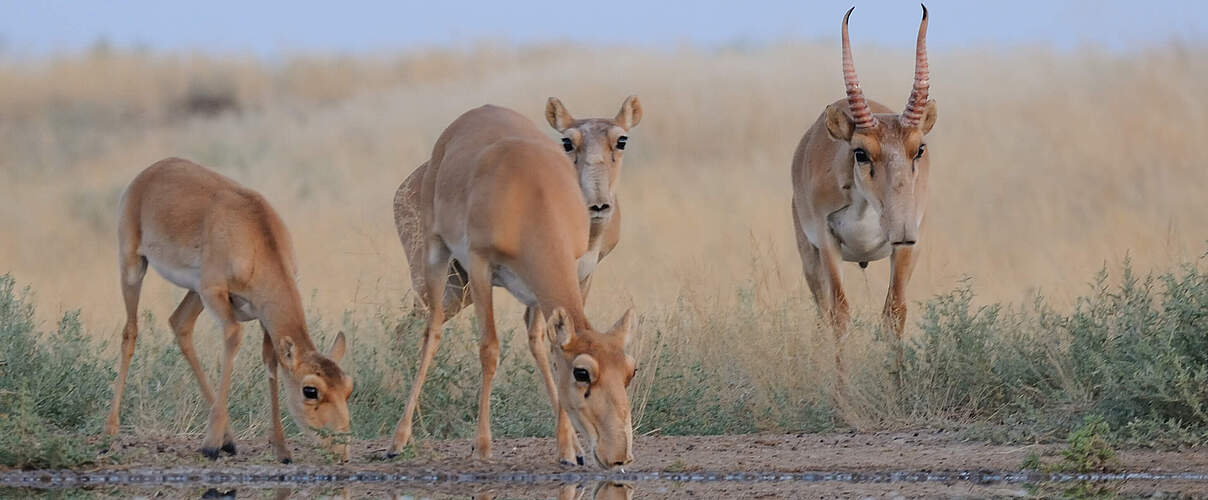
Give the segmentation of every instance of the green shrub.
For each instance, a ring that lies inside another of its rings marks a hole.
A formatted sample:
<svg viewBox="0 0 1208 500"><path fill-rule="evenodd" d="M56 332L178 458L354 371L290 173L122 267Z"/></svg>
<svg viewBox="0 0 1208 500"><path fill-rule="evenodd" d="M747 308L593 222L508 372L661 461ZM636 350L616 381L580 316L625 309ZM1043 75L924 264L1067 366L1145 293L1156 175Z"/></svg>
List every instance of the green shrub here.
<svg viewBox="0 0 1208 500"><path fill-rule="evenodd" d="M1095 403L1093 410L1116 429L1137 422L1170 422L1202 429L1208 428L1208 354L1205 350L1208 345L1208 276L1189 266L1180 273L1168 273L1157 277L1137 278L1126 265L1119 288L1113 291L1105 284L1106 275L1102 273L1096 284L1096 293L1081 300L1068 321L1068 332L1072 340L1069 357L1076 378L1084 381L1085 389Z"/></svg>
<svg viewBox="0 0 1208 500"><path fill-rule="evenodd" d="M1036 453L1030 453L1021 464L1021 469L1048 472L1075 473L1108 472L1115 470L1117 464L1115 451L1109 442L1111 438L1111 426L1100 417L1090 417L1078 428L1070 432L1066 439L1067 447L1060 452L1062 460L1056 463L1044 463ZM1060 496L1064 498L1117 498L1119 485L1086 481L1075 481L1068 484L1044 482L1029 486L1035 496L1043 497Z"/></svg>
<svg viewBox="0 0 1208 500"><path fill-rule="evenodd" d="M1059 469L1066 472L1103 472L1111 470L1115 465L1115 451L1108 442L1111 429L1109 424L1100 417L1091 417L1082 426L1071 432L1067 438L1067 448L1062 451L1063 460Z"/></svg>
<svg viewBox="0 0 1208 500"><path fill-rule="evenodd" d="M0 464L25 468L74 466L88 461L95 456L95 449L78 438L78 434L98 429L100 424L93 417L104 410L112 373L97 361L96 352L101 348L84 336L77 312L69 312L61 320L55 333L44 337L37 330L28 289L18 294L15 290L15 279L3 274L0 278L0 430Z"/></svg>
<svg viewBox="0 0 1208 500"><path fill-rule="evenodd" d="M756 421L748 410L747 402L741 395L750 393L750 387L744 387L741 381L729 381L725 378L716 376L720 370L707 368L700 362L686 363L673 358L667 351L663 351L664 358L659 361L660 368L652 387L651 394L642 418L645 427L663 434L676 435L701 435L747 433L758 431Z"/></svg>
<svg viewBox="0 0 1208 500"><path fill-rule="evenodd" d="M970 422L1011 423L1012 437L1001 436L1009 440L1033 439L1041 435L1051 435L1052 431L1028 425L1022 428L1017 425L1023 420L1033 424L1048 420L1049 414L1068 412L1061 373L1055 370L1051 360L1060 355L1059 343L1050 335L1062 318L1047 308L1042 298L1037 297L1024 307L1011 308L996 304L975 306L973 290L967 281L952 292L934 298L925 304L919 323L922 334L906 347L902 400L906 414L917 417Z"/></svg>
<svg viewBox="0 0 1208 500"><path fill-rule="evenodd" d="M0 465L30 469L41 468L67 468L89 463L95 458L97 447L80 442L79 436L74 432L55 425L36 412L37 404L28 392L0 394L0 429L5 429L0 435Z"/></svg>
<svg viewBox="0 0 1208 500"><path fill-rule="evenodd" d="M1147 441L1201 442L1208 429L1208 290L1208 275L1189 265L1175 272L1141 278L1125 263L1118 286L1111 286L1105 269L1093 280L1092 293L1078 299L1072 311L1065 315L1053 311L1038 297L1027 308L1008 308L997 304L974 307L972 290L966 283L951 293L934 298L925 305L920 324L922 335L908 348L904 380L908 381L902 403L912 415L1004 426L1012 430L995 436L1009 440L1046 440L1067 432L1083 417L1100 417L1113 431L1114 438L1142 444Z"/></svg>

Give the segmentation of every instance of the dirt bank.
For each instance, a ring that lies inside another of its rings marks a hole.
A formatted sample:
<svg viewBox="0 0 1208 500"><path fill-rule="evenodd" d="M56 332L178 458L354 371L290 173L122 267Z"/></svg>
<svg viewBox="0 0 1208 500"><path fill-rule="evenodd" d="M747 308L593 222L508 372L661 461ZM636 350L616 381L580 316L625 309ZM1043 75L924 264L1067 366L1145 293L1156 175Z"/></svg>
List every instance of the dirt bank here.
<svg viewBox="0 0 1208 500"><path fill-rule="evenodd" d="M635 439L637 463L626 470L631 473L750 472L812 472L882 473L890 471L1016 471L1031 452L1055 462L1060 445L1001 446L960 440L952 433L927 430L915 432L872 434L821 434L678 437L639 437ZM562 466L553 462L554 440L538 438L496 440L493 461L470 460L470 440L421 441L407 457L385 460L386 440L355 442L352 462L335 466L318 452L296 440L293 465L276 466L265 438L239 442L239 454L212 462L197 454L198 439L191 437L160 438L123 435L98 459L99 465L83 469L113 471L170 467L204 470L249 470L272 473L321 469L328 473L402 472L417 475L427 472L493 475L515 473L550 474L573 472L593 473L595 468ZM857 497L932 496L1011 496L1037 493L1037 486L1018 483L980 483L956 480L933 482L853 482L833 481L810 483L801 481L723 482L637 481L631 484L635 497ZM378 496L390 493L422 494L439 496L475 494L517 497L558 497L573 493L590 499L596 484L585 474L581 487L568 489L549 481L532 484L386 484L350 486L349 496ZM1154 472L1208 472L1208 449L1165 451L1134 449L1119 453L1118 470ZM1174 493L1208 495L1208 481L1129 481L1107 483L1111 491L1129 494ZM294 493L344 495L344 489L305 486ZM245 490L239 497L284 494L286 490ZM1042 491L1058 492L1071 485L1041 486Z"/></svg>

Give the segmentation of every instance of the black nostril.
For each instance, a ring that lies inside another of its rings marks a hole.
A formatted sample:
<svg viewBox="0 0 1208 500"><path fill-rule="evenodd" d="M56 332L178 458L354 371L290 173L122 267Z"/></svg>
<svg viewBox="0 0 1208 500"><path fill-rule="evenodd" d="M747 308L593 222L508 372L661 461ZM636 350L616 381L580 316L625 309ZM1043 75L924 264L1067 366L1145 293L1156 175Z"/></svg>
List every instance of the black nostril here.
<svg viewBox="0 0 1208 500"><path fill-rule="evenodd" d="M617 461L612 464L615 466L620 466L624 465L624 462L620 461Z"/></svg>
<svg viewBox="0 0 1208 500"><path fill-rule="evenodd" d="M604 203L606 204L593 205L588 208L593 212L602 212L606 211L610 208L610 204Z"/></svg>
<svg viewBox="0 0 1208 500"><path fill-rule="evenodd" d="M894 246L910 246L915 244L917 242L914 240L901 240L903 241L898 241L893 243Z"/></svg>

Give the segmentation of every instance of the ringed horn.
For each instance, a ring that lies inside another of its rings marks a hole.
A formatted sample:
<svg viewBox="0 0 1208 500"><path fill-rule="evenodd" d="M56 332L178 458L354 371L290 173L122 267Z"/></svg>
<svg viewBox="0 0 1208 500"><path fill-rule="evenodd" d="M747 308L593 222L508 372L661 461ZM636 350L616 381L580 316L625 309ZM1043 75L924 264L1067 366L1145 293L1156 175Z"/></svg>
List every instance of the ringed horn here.
<svg viewBox="0 0 1208 500"><path fill-rule="evenodd" d="M922 4L923 14L918 33L916 45L916 56L914 82L906 108L902 115L902 119L905 125L913 127L918 127L924 115L929 95L929 68L926 50L926 35L928 23L928 13L926 7Z"/></svg>
<svg viewBox="0 0 1208 500"><path fill-rule="evenodd" d="M851 51L848 29L849 18L855 7L851 7L845 14L842 27L842 64L848 103L853 117L853 121L857 129L867 129L875 127L878 122L870 111L856 72ZM914 81L911 94L901 119L905 125L917 127L923 117L929 93L929 69L926 51L926 34L928 23L928 11L923 4L923 14L919 29L916 46L916 57Z"/></svg>
<svg viewBox="0 0 1208 500"><path fill-rule="evenodd" d="M845 14L842 27L842 66L848 103L853 116L853 120L857 129L868 129L877 126L877 119L872 116L858 79L854 66L848 30L848 21L855 7L851 7Z"/></svg>

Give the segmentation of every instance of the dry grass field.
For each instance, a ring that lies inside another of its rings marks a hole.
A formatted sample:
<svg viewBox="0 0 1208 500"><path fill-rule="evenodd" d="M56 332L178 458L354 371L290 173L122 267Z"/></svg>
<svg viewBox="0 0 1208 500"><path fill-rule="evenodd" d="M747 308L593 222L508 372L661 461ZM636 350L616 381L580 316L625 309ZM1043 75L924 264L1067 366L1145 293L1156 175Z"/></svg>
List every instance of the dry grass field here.
<svg viewBox="0 0 1208 500"><path fill-rule="evenodd" d="M83 329L90 338L109 340L108 363L123 319L116 269L115 206L122 188L139 171L158 159L177 155L208 165L267 195L293 232L307 304L329 335L337 326L405 316L412 305L406 265L390 214L395 187L428 156L435 138L460 112L488 102L514 108L541 124L545 98L558 95L575 116L612 116L627 94L640 95L646 116L632 133L619 194L625 215L621 244L599 267L587 311L601 324L633 304L643 317L637 348L643 363L686 362L712 381L704 390L761 410L752 429L800 428L801 419L784 416L809 400L824 404L830 341L815 324L815 310L802 277L791 228L789 162L798 138L828 103L843 95L838 46L789 43L762 47L644 49L607 47L481 45L471 49L357 57L298 57L269 61L213 55L102 50L44 60L0 60L0 270L35 290L36 317L46 330L67 311L80 309ZM1071 311L1103 267L1116 274L1126 256L1141 273L1197 261L1208 246L1208 170L1202 150L1208 131L1208 48L1174 43L1119 53L1085 49L1065 53L1042 49L932 51L932 91L940 116L931 137L932 194L921 242L921 260L910 289L909 336L920 337L921 302L956 288L969 276L975 304L1027 302L1038 291L1055 311ZM856 62L868 96L896 108L905 103L912 73L910 52L856 46ZM862 318L846 351L857 360L878 355L870 323L883 302L889 265L883 260L862 271L852 263L844 271L849 296ZM153 274L145 284L142 305L157 317L135 353L172 342L163 322L183 293ZM417 329L364 328L349 339L364 350L391 343L404 330L403 350L417 347ZM839 416L847 425L874 427L912 417L917 409L879 410ZM638 413L659 394L656 369L641 371L634 398ZM519 305L510 299L497 301L502 331L522 336ZM156 413L137 420L171 431L198 430L197 409L167 424ZM401 393L414 365L402 362L382 384ZM242 355L253 382L255 371L249 340ZM640 432L667 431L638 417ZM194 391L178 363L183 390ZM467 385L476 387L477 368L471 368ZM874 383L867 408L878 406Z"/></svg>
<svg viewBox="0 0 1208 500"><path fill-rule="evenodd" d="M117 332L122 318L115 268L115 207L117 196L134 174L159 158L178 155L206 164L265 193L286 219L297 243L303 290L314 291L313 307L328 314L394 302L410 290L404 261L389 214L394 187L429 154L434 138L458 113L487 102L513 107L541 124L545 98L558 95L575 115L613 115L626 94L639 94L647 110L628 155L620 194L626 215L622 243L600 271L589 312L608 319L629 302L653 316L681 301L733 296L738 288L751 288L761 302L779 302L804 291L789 218L788 164L797 140L826 104L843 95L836 46L786 45L754 49L652 51L620 48L482 48L466 51L355 58L306 58L274 62L185 54L96 53L34 62L0 60L0 235L0 267L36 289L43 319L56 319L62 310L83 308L86 322L102 332ZM941 52L933 54L933 93L941 115L931 139L935 168L920 265L909 292L914 301L951 288L964 275L972 276L981 298L1016 301L1033 289L1060 300L1085 291L1091 273L1130 254L1139 268L1161 267L1200 255L1208 238L1208 173L1200 149L1208 131L1208 59L1199 47L1163 46L1124 55L1091 51ZM870 97L899 108L909 90L911 54L861 47L857 63ZM859 304L880 307L888 265L881 261L862 274L854 265L845 271L848 285ZM144 306L168 312L180 295L157 278L149 280Z"/></svg>

